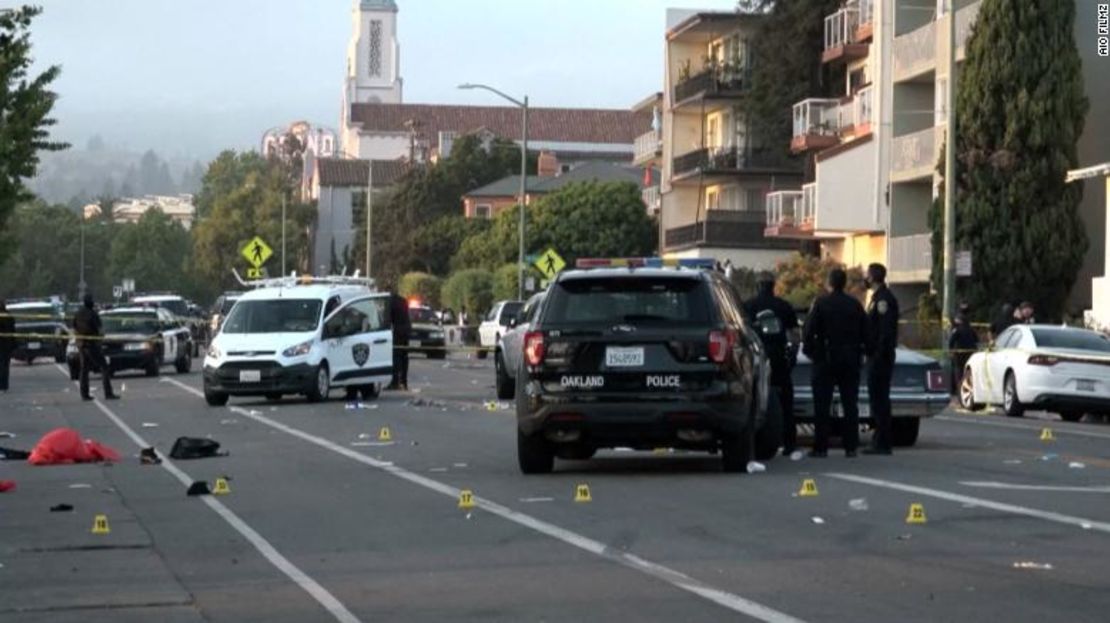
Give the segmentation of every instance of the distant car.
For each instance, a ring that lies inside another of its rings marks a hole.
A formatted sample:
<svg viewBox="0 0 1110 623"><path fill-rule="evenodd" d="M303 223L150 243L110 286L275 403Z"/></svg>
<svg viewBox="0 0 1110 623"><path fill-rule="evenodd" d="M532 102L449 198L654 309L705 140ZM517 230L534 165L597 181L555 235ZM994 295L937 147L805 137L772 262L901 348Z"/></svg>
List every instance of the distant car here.
<svg viewBox="0 0 1110 623"><path fill-rule="evenodd" d="M478 328L479 345L478 358L483 359L495 349L500 338L508 329L511 321L523 307L524 302L507 300L498 302L493 306Z"/></svg>
<svg viewBox="0 0 1110 623"><path fill-rule="evenodd" d="M230 312L235 303L243 294L243 292L237 291L227 291L220 295L210 309L208 325L209 333L212 336L219 332L223 322Z"/></svg>
<svg viewBox="0 0 1110 623"><path fill-rule="evenodd" d="M1021 417L1026 409L1035 408L1058 412L1065 421L1078 421L1087 413L1110 414L1110 337L1085 329L1047 325L1018 325L1007 328L987 350L973 354L966 365L960 389L960 401L963 408L974 409L984 405L1000 404L1008 417Z"/></svg>
<svg viewBox="0 0 1110 623"><path fill-rule="evenodd" d="M499 399L510 399L514 397L516 376L523 353L523 337L528 331L539 309L544 297L543 292L534 295L528 300L518 316L510 321L510 325L502 336L495 350L495 383L496 393Z"/></svg>
<svg viewBox="0 0 1110 623"><path fill-rule="evenodd" d="M173 365L178 374L191 371L194 350L191 333L181 320L165 309L138 307L121 307L101 313L103 338L102 351L113 371L137 369L144 371L147 376L159 376L162 366ZM76 380L80 372L80 360L75 341L71 341L65 353L71 379Z"/></svg>
<svg viewBox="0 0 1110 623"><path fill-rule="evenodd" d="M425 306L409 306L409 315L412 327L409 346L412 351L419 352L431 359L444 359L446 356L444 327L434 311Z"/></svg>
<svg viewBox="0 0 1110 623"><path fill-rule="evenodd" d="M58 363L64 362L66 344L69 334L69 329L65 323L63 305L49 301L11 303L7 307L9 313L15 316L15 332L19 337L15 337L15 346L11 358L32 365L36 359L49 358Z"/></svg>
<svg viewBox="0 0 1110 623"><path fill-rule="evenodd" d="M921 419L937 415L949 405L951 396L940 362L935 359L909 349L899 347L896 351L895 365L891 383L892 441L895 446L904 447L915 445L918 437ZM813 424L815 420L813 397L811 386L812 362L800 353L792 375L795 392L794 410L796 424ZM859 422L867 426L873 423L864 366L861 372L861 379L859 397ZM832 415L836 419L844 417L838 393L834 393Z"/></svg>
<svg viewBox="0 0 1110 623"><path fill-rule="evenodd" d="M131 297L130 304L139 306L160 308L168 311L183 322L189 328L195 350L192 354L193 357L199 356L199 344L206 341L206 333L205 319L199 315L194 315L189 302L180 295L169 293L159 294L138 294Z"/></svg>

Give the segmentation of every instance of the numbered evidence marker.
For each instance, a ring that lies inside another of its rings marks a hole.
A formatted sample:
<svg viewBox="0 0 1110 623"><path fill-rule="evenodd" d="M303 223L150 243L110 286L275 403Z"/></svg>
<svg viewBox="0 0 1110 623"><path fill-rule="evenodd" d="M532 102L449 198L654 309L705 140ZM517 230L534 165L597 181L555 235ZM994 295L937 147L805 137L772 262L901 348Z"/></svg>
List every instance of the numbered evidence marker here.
<svg viewBox="0 0 1110 623"><path fill-rule="evenodd" d="M588 484L578 484L576 487L574 501L578 503L587 503L592 501L591 493Z"/></svg>
<svg viewBox="0 0 1110 623"><path fill-rule="evenodd" d="M1051 428L1043 428L1040 437L1040 441L1054 441L1055 439L1054 434Z"/></svg>
<svg viewBox="0 0 1110 623"><path fill-rule="evenodd" d="M813 479L804 479L800 489L798 495L802 497L809 497L818 496L818 492L816 484Z"/></svg>
<svg viewBox="0 0 1110 623"><path fill-rule="evenodd" d="M378 441L383 442L388 442L392 441L392 437L390 429L387 427L382 427L379 432Z"/></svg>
<svg viewBox="0 0 1110 623"><path fill-rule="evenodd" d="M230 490L228 482L226 478L220 477L215 480L213 491L212 490L213 495L226 495L230 494Z"/></svg>
<svg viewBox="0 0 1110 623"><path fill-rule="evenodd" d="M106 515L101 514L95 516L91 532L93 534L110 534L110 529L108 520Z"/></svg>
<svg viewBox="0 0 1110 623"><path fill-rule="evenodd" d="M467 510L473 509L475 505L473 494L470 489L460 490L458 506L460 509Z"/></svg>
<svg viewBox="0 0 1110 623"><path fill-rule="evenodd" d="M927 522L925 511L923 505L919 503L914 503L910 505L906 519L906 524L923 524Z"/></svg>

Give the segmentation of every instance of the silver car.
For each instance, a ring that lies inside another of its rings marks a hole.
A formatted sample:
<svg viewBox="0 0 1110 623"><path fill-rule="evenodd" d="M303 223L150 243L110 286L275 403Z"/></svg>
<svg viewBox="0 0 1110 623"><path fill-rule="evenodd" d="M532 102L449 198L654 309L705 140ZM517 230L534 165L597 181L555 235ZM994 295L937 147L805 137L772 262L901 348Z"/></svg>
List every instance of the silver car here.
<svg viewBox="0 0 1110 623"><path fill-rule="evenodd" d="M513 397L515 392L515 379L523 351L523 336L528 330L543 300L544 293L539 293L534 295L529 299L519 313L510 319L508 328L500 338L495 348L496 392L499 399L509 399Z"/></svg>

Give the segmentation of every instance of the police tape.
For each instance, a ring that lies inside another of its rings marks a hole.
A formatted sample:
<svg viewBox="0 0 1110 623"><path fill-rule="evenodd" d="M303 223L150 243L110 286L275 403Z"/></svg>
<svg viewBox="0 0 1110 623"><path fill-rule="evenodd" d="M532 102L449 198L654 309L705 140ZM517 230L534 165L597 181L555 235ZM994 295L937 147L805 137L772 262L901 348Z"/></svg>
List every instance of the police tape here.
<svg viewBox="0 0 1110 623"><path fill-rule="evenodd" d="M124 342L135 342L139 341L156 343L163 342L162 338L156 336L141 340L135 339L123 339L114 336L92 335L79 335L67 333L53 333L49 334L31 333L0 333L0 338L12 338L24 340L64 340L68 342L73 340L80 341L103 341L123 343Z"/></svg>

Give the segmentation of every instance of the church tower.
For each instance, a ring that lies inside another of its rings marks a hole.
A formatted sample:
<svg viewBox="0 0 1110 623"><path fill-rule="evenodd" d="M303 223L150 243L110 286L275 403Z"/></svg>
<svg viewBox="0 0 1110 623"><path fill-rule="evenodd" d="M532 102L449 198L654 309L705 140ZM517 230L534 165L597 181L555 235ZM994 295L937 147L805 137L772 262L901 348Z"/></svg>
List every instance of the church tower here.
<svg viewBox="0 0 1110 623"><path fill-rule="evenodd" d="M397 38L397 6L394 0L353 0L352 13L353 26L351 38L348 47L346 81L346 106L355 103L402 103L402 80L399 74L399 44Z"/></svg>

